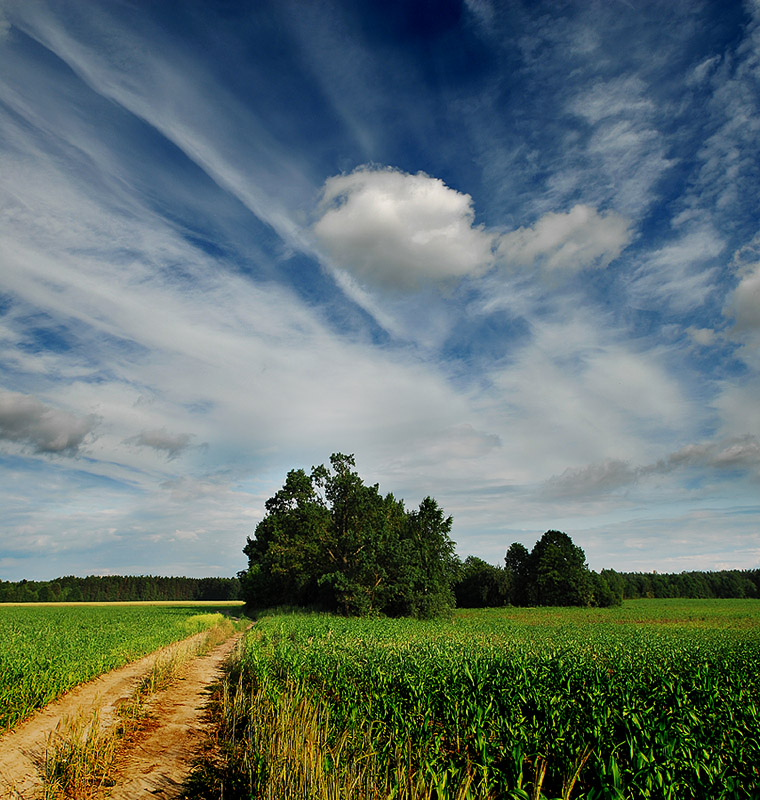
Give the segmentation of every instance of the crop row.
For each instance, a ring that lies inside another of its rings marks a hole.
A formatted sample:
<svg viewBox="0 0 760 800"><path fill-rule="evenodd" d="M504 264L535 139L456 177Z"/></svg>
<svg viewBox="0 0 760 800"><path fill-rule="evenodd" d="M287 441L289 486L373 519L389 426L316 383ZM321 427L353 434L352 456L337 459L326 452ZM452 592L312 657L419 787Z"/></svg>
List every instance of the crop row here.
<svg viewBox="0 0 760 800"><path fill-rule="evenodd" d="M235 779L244 797L297 796L286 787L271 788L278 774L291 774L303 755L272 752L275 731L261 733L267 714L276 726L297 728L311 712L321 737L320 781L333 788L310 796L466 798L755 798L760 796L760 636L757 605L716 601L712 604L682 602L649 607L627 604L621 611L511 610L459 613L449 622L344 619L326 616L288 615L264 617L250 634L230 677L230 700L224 735L241 766ZM354 793L333 787L342 770ZM351 764L372 765L359 777Z"/></svg>

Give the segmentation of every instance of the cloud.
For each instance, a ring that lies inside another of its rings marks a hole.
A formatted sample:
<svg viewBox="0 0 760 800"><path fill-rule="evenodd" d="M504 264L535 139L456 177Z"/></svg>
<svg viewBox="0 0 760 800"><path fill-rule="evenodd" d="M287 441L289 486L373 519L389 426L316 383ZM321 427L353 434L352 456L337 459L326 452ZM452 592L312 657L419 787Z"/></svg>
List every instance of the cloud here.
<svg viewBox="0 0 760 800"><path fill-rule="evenodd" d="M535 265L547 273L573 273L591 267L604 268L617 258L630 240L629 222L613 211L603 215L593 208L579 204L566 213L548 213L539 219L533 227L525 228L503 235L499 241L498 254L509 265Z"/></svg>
<svg viewBox="0 0 760 800"><path fill-rule="evenodd" d="M715 330L708 328L700 328L693 326L689 326L686 330L687 333L695 343L703 347L708 347L714 344L718 338L718 334Z"/></svg>
<svg viewBox="0 0 760 800"><path fill-rule="evenodd" d="M717 469L734 470L739 469L756 470L760 469L760 441L756 435L749 434L739 437L735 437L715 442L689 445L673 453L664 460L650 469L660 471L667 471L684 466L705 466Z"/></svg>
<svg viewBox="0 0 760 800"><path fill-rule="evenodd" d="M76 455L85 438L91 433L97 422L96 416L77 417L70 413L47 406L34 397L27 395L4 391L0 391L0 439L31 446L36 453Z"/></svg>
<svg viewBox="0 0 760 800"><path fill-rule="evenodd" d="M336 265L369 284L394 289L414 289L423 284L482 274L492 265L494 236L475 224L472 198L449 187L441 180L422 173L411 175L390 167L378 168L363 166L350 173L329 178L325 183L318 210L319 217L313 228L316 237Z"/></svg>
<svg viewBox="0 0 760 800"><path fill-rule="evenodd" d="M359 167L351 173L330 178L326 181L318 209L319 217L313 228L316 237L336 265L360 280L376 286L399 289L418 289L419 285L484 274L498 260L512 267L537 267L545 273L568 274L588 268L604 268L617 258L631 239L629 222L615 211L602 214L590 206L577 204L567 213L546 213L535 225L501 235L475 225L472 198L450 188L441 180L421 173L411 175L392 168Z"/></svg>
<svg viewBox="0 0 760 800"><path fill-rule="evenodd" d="M675 311L683 313L691 311L704 304L716 287L717 268L712 265L713 261L724 250L724 242L710 224L689 226L673 241L643 257L640 266L631 274L628 290L632 302L647 308L668 305Z"/></svg>
<svg viewBox="0 0 760 800"><path fill-rule="evenodd" d="M143 431L137 435L126 440L125 442L144 447L149 447L161 452L165 452L170 460L175 458L188 448L193 435L185 433L181 434L171 434L164 428L156 430L149 430Z"/></svg>
<svg viewBox="0 0 760 800"><path fill-rule="evenodd" d="M561 475L551 477L544 485L541 493L552 498L584 497L611 492L634 484L644 478L654 475L665 475L678 470L690 468L708 469L716 473L741 471L760 477L760 439L754 435L747 435L710 442L688 445L651 464L635 467L627 461L612 459L582 467L566 469Z"/></svg>
<svg viewBox="0 0 760 800"><path fill-rule="evenodd" d="M743 333L760 330L760 264L756 264L743 276L733 293L725 311L730 316L735 320L734 330L739 333Z"/></svg>
<svg viewBox="0 0 760 800"><path fill-rule="evenodd" d="M559 476L553 476L548 480L543 488L543 493L553 498L585 496L612 491L635 482L639 474L628 462L616 459L608 459L600 463L578 468L570 468L566 470Z"/></svg>
<svg viewBox="0 0 760 800"><path fill-rule="evenodd" d="M594 82L589 86L583 85L567 104L569 113L583 120L588 127L588 136L581 139L583 146L575 153L577 170L559 174L553 186L558 189L581 191L583 196L596 198L596 203L609 204L634 219L639 218L656 199L655 185L674 162L666 157L666 139L658 128L657 109L651 88L639 77L627 76Z"/></svg>

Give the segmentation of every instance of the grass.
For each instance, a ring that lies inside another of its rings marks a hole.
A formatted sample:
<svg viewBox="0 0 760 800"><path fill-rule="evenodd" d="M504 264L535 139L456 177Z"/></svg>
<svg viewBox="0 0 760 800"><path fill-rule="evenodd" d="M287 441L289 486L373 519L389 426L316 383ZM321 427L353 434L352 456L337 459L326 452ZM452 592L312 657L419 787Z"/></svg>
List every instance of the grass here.
<svg viewBox="0 0 760 800"><path fill-rule="evenodd" d="M323 615L264 616L246 637L216 697L217 737L188 787L189 798L372 798L516 800L633 800L637 798L757 798L760 794L760 604L756 601L649 601L629 601L620 609L497 609L457 612L450 620L429 622L384 619L354 620Z"/></svg>

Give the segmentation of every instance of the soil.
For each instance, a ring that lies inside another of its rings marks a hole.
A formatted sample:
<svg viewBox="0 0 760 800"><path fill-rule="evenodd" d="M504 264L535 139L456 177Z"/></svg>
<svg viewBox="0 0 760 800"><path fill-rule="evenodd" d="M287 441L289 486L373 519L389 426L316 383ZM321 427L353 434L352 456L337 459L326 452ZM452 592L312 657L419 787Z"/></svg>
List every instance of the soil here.
<svg viewBox="0 0 760 800"><path fill-rule="evenodd" d="M185 665L178 680L151 698L146 707L151 716L151 724L131 742L122 754L117 765L116 784L104 791L103 798L122 800L149 797L165 800L178 797L183 782L187 776L204 734L203 707L207 697L206 688L216 680L222 663L237 641L239 635L230 638L206 655L193 658ZM4 800L32 800L42 795L41 769L48 740L62 720L91 717L99 710L102 725L114 719L119 704L130 696L143 676L150 671L158 654L154 653L121 669L116 670L71 691L0 738L0 797Z"/></svg>

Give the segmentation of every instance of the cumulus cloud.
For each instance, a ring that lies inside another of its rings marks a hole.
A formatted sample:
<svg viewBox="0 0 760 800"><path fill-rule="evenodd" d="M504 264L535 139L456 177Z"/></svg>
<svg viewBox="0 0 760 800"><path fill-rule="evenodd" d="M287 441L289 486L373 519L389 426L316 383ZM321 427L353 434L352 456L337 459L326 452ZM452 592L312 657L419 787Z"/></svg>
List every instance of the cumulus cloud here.
<svg viewBox="0 0 760 800"><path fill-rule="evenodd" d="M34 397L17 393L0 391L0 439L32 447L38 453L76 455L86 436L91 433L98 421L95 416L77 417L70 413L47 406Z"/></svg>
<svg viewBox="0 0 760 800"><path fill-rule="evenodd" d="M422 284L482 274L491 266L494 235L474 223L474 210L471 196L450 188L443 181L420 172L414 176L392 168L375 168L363 166L350 173L329 178L325 183L318 210L319 217L313 229L317 239L336 265L363 281L386 288L403 289L416 288Z"/></svg>
<svg viewBox="0 0 760 800"><path fill-rule="evenodd" d="M566 213L547 213L532 227L524 227L504 235L499 242L498 255L509 265L525 266L534 264L548 273L573 273L590 267L604 268L617 258L630 240L629 223L625 218L613 212L602 215L595 208L579 204Z"/></svg>
<svg viewBox="0 0 760 800"><path fill-rule="evenodd" d="M579 204L566 213L546 213L535 225L500 235L475 224L472 197L449 188L442 180L421 173L411 175L392 168L359 167L352 173L329 178L325 183L313 230L319 242L337 266L364 282L394 289L414 289L425 283L482 275L497 261L512 267L539 266L545 273L572 273L588 268L604 268L617 258L631 239L629 222L615 211L602 214L592 207Z"/></svg>
<svg viewBox="0 0 760 800"><path fill-rule="evenodd" d="M134 444L139 446L151 448L160 452L164 452L169 459L174 459L187 449L192 438L192 434L183 433L181 434L174 434L169 432L164 428L156 430L149 430L143 431L137 435L126 440L126 443Z"/></svg>
<svg viewBox="0 0 760 800"><path fill-rule="evenodd" d="M643 478L653 475L665 475L680 469L693 468L704 468L719 472L726 471L742 471L760 475L760 439L754 435L747 435L710 442L688 445L651 464L640 466L633 466L627 461L612 459L578 468L570 468L548 480L543 487L543 494L554 498L591 496L613 491L633 484Z"/></svg>

